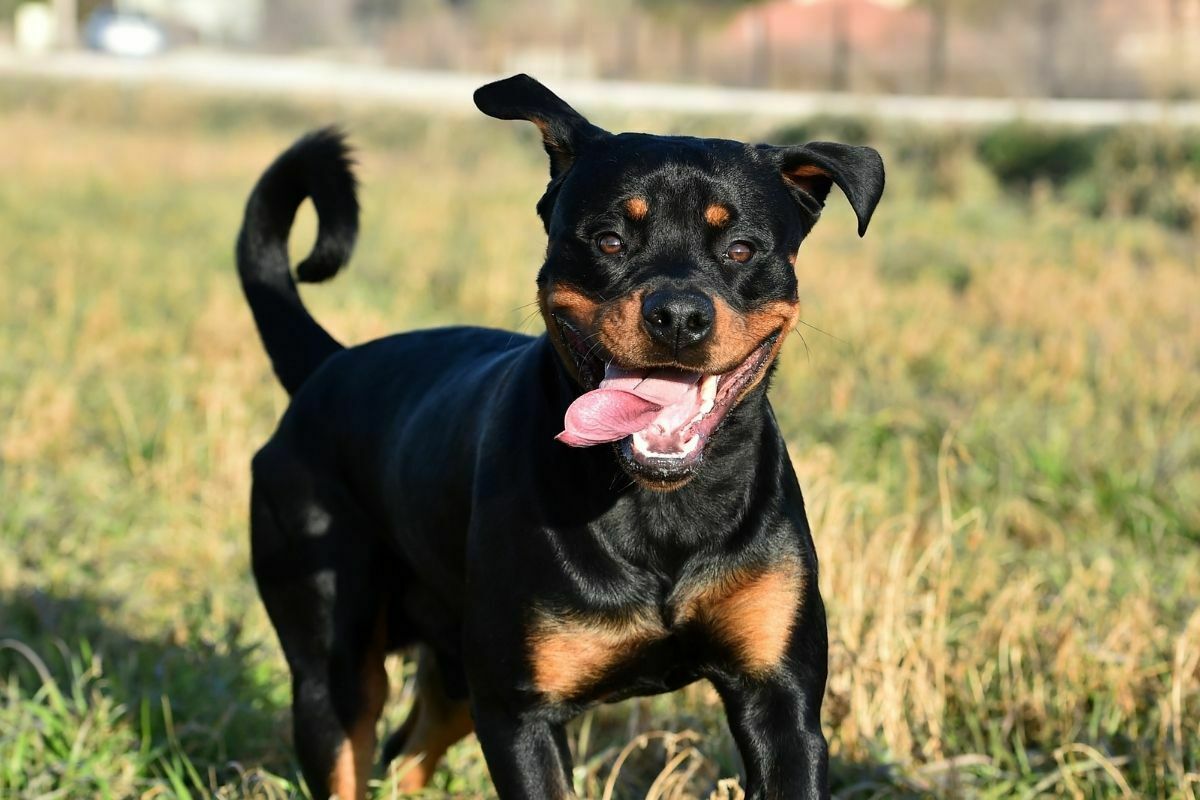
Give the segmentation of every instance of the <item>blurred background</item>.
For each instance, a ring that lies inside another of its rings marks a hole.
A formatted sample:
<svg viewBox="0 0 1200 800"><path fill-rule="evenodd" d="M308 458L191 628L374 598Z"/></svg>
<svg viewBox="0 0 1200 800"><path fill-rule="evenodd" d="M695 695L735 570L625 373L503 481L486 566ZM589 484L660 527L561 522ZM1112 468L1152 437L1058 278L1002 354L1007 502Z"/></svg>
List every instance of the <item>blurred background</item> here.
<svg viewBox="0 0 1200 800"><path fill-rule="evenodd" d="M570 0L64 0L45 3L2 0L0 16L10 22L8 39L25 53L78 44L104 51L136 56L186 46L225 51L316 55L402 67L479 72L535 71L547 78L573 77L906 94L946 93L967 95L1132 98L1189 98L1200 88L1200 4L1195 0L888 0L619 0L601 4Z"/></svg>
<svg viewBox="0 0 1200 800"><path fill-rule="evenodd" d="M533 126L487 119L472 109L470 91L496 75L530 71L603 127L787 143L824 139L877 146L888 165L888 190L865 239L837 193L797 259L803 323L785 350L771 394L806 496L829 614L831 671L824 716L837 797L1196 798L1200 784L1200 109L1200 0L816 0L795 2L495 0L154 0L0 3L0 797L305 797L289 742L289 677L249 576L246 523L249 458L287 406L256 337L233 270L232 248L246 194L270 159L306 130L335 122L350 132L362 176L363 231L351 268L329 284L303 290L314 315L348 344L415 327L467 322L538 333L533 280L546 243L533 209L548 176ZM737 756L714 691L703 686L590 711L570 728L577 789L584 798L739 798ZM455 747L427 797L491 797L479 746L472 737ZM406 713L411 663L394 658L390 728ZM297 255L312 242L316 219L304 207L292 240ZM377 796L397 796L381 773Z"/></svg>

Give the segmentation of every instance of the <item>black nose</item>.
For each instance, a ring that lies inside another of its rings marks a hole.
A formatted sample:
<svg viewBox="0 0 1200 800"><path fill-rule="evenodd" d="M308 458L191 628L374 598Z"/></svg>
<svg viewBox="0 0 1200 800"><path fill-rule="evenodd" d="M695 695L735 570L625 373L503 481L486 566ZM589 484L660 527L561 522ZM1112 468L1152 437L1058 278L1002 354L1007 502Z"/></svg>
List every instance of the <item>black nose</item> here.
<svg viewBox="0 0 1200 800"><path fill-rule="evenodd" d="M666 289L650 293L643 299L642 313L646 329L653 339L678 351L706 340L711 335L715 313L713 302L707 295L693 290L672 290Z"/></svg>

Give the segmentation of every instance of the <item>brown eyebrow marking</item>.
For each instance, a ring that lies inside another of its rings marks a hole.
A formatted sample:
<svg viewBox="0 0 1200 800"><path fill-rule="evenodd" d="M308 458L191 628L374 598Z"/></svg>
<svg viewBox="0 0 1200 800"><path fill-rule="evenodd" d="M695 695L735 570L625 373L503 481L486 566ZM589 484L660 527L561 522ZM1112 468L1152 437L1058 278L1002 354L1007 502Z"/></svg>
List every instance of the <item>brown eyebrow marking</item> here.
<svg viewBox="0 0 1200 800"><path fill-rule="evenodd" d="M707 223L715 227L721 227L728 223L730 219L730 212L728 208L721 204L714 203L708 206L704 213L704 217Z"/></svg>
<svg viewBox="0 0 1200 800"><path fill-rule="evenodd" d="M632 197L625 202L625 207L628 214L633 220L640 220L645 218L649 211L649 205L646 199L641 197Z"/></svg>

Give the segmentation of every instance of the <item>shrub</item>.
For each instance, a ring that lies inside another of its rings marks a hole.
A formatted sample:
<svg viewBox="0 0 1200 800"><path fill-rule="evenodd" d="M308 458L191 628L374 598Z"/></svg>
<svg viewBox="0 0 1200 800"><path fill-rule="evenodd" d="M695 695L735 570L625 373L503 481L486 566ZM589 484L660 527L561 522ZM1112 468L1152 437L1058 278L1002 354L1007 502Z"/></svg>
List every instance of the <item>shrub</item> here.
<svg viewBox="0 0 1200 800"><path fill-rule="evenodd" d="M1097 151L1107 135L1105 131L1080 131L1034 126L1024 122L1016 122L998 127L984 133L978 143L977 151L980 158L1002 184L1009 188L1026 189L1037 180L1047 180L1056 186L1060 186L1090 169L1096 160Z"/></svg>

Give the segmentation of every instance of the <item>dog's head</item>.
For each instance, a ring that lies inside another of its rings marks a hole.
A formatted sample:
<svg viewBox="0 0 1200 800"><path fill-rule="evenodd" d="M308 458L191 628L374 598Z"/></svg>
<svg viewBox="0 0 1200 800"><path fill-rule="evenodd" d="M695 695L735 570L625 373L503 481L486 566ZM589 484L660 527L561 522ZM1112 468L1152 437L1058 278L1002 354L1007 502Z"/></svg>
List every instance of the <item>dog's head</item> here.
<svg viewBox="0 0 1200 800"><path fill-rule="evenodd" d="M474 101L483 112L496 118L529 120L539 128L550 160L550 182L537 207L549 237L546 260L538 275L539 303L550 336L568 371L586 392L568 413L563 440L576 446L615 441L622 466L644 484L667 488L685 483L703 459L706 447L729 414L762 382L796 319L798 308L794 265L798 246L812 228L833 185L843 190L857 216L859 233L863 234L884 188L884 165L874 149L822 142L786 147L746 144L738 141L629 133L611 134L593 125L537 81L520 74L479 88Z"/></svg>

